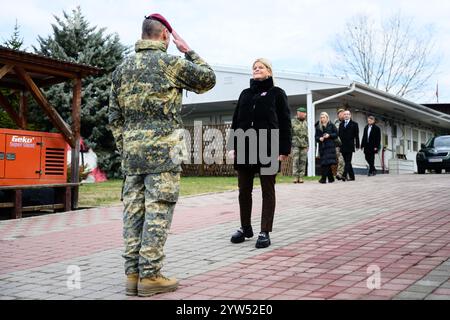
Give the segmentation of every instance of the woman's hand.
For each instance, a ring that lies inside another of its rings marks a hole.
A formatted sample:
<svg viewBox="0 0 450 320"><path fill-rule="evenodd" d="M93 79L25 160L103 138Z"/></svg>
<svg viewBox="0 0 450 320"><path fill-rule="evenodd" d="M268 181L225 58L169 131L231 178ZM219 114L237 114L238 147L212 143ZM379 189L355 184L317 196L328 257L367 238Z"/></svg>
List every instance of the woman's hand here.
<svg viewBox="0 0 450 320"><path fill-rule="evenodd" d="M284 155L280 155L279 157L279 161L284 162L288 160L289 158L289 156Z"/></svg>
<svg viewBox="0 0 450 320"><path fill-rule="evenodd" d="M324 139L329 139L330 137L330 135L329 134L325 134L324 137Z"/></svg>
<svg viewBox="0 0 450 320"><path fill-rule="evenodd" d="M235 156L235 150L232 150L228 152L228 157L231 159L235 159L236 154Z"/></svg>
<svg viewBox="0 0 450 320"><path fill-rule="evenodd" d="M324 140L324 137L321 137L319 140L322 142L324 142L325 138Z"/></svg>

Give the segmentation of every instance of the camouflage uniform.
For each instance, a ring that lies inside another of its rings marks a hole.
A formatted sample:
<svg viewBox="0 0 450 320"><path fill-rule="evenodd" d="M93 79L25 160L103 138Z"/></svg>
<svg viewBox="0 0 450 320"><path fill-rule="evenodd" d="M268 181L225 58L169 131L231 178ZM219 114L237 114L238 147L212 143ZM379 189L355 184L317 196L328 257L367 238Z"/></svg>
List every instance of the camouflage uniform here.
<svg viewBox="0 0 450 320"><path fill-rule="evenodd" d="M344 173L345 166L345 162L342 154L340 151L340 147L336 147L336 152L338 163L337 172L337 176L343 177ZM339 133L339 129L341 122L339 119L336 119L334 123Z"/></svg>
<svg viewBox="0 0 450 320"><path fill-rule="evenodd" d="M297 118L292 120L293 140L292 144L293 146L293 174L295 178L299 179L303 179L306 174L306 169L308 157L309 140L308 139L308 128L307 121L302 121Z"/></svg>
<svg viewBox="0 0 450 320"><path fill-rule="evenodd" d="M178 200L181 166L180 148L184 146L181 114L183 89L200 93L206 92L215 86L216 78L212 68L193 51L188 52L185 59L167 54L165 45L163 41L141 40L136 43L136 54L126 59L113 74L109 113L110 127L115 138L117 147L122 156L122 169L126 177L123 191L124 213L125 271L127 275L139 273L141 278L148 278L159 274L164 257L163 249L171 224L175 205Z"/></svg>

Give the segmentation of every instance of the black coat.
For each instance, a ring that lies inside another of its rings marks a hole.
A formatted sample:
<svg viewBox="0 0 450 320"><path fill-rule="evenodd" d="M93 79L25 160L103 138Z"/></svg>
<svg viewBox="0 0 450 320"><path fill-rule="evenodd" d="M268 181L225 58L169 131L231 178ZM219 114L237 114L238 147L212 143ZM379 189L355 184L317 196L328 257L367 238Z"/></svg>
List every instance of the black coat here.
<svg viewBox="0 0 450 320"><path fill-rule="evenodd" d="M368 130L369 126L365 127L361 146L364 150L364 153L368 154L369 153L378 153L381 144L381 130L378 126L374 125L373 125L370 137L368 138ZM376 152L375 149L375 148L379 149Z"/></svg>
<svg viewBox="0 0 450 320"><path fill-rule="evenodd" d="M350 121L345 129L345 121L342 121L339 128L339 136L342 143L341 148L340 146L341 153L353 153L356 151L355 146L359 149L360 147L360 136L359 127L358 123L351 120Z"/></svg>
<svg viewBox="0 0 450 320"><path fill-rule="evenodd" d="M336 144L334 140L338 137L337 129L335 125L329 122L325 129L320 122L316 129L316 142L319 143L319 148L320 160L321 166L325 166L330 165L337 164ZM322 143L319 139L328 133L331 136Z"/></svg>
<svg viewBox="0 0 450 320"><path fill-rule="evenodd" d="M232 126L232 130L242 129L245 133L250 129L255 129L257 134L257 146L258 151L256 164L249 160L249 139L246 139L245 150L245 163L237 164L238 156L236 152L235 165L235 169L238 170L250 169L256 172L260 171L261 167L270 167L270 165L262 165L260 160L259 149L260 143L266 145L267 149L267 154L271 154L271 138L272 130L279 129L279 152L276 156L283 155L290 156L292 145L292 132L291 115L289 107L287 95L281 88L275 86L272 78L262 81L251 80L250 87L241 93L233 118ZM229 141L228 149L237 151L237 140L236 138ZM261 141L260 129L267 129L267 136L265 141Z"/></svg>

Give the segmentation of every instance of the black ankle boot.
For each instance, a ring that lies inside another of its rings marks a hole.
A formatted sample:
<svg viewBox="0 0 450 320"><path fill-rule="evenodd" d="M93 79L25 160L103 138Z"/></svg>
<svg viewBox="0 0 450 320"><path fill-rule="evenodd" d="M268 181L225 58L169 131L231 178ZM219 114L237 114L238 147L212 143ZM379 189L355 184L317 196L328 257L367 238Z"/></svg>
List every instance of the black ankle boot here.
<svg viewBox="0 0 450 320"><path fill-rule="evenodd" d="M259 235L256 245L257 250L258 249L261 249L269 247L271 244L271 242L270 237L268 232L261 232Z"/></svg>
<svg viewBox="0 0 450 320"><path fill-rule="evenodd" d="M254 235L252 227L251 226L249 227L242 227L233 234L231 240L232 243L237 244L245 242L245 239L248 238L253 238Z"/></svg>

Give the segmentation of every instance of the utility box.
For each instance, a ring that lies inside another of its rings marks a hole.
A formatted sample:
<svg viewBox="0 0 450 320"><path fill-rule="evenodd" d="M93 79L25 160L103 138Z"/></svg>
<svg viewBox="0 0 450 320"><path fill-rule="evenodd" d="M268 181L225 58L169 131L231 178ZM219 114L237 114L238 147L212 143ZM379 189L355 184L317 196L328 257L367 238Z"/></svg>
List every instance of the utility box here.
<svg viewBox="0 0 450 320"><path fill-rule="evenodd" d="M0 129L0 186L42 185L51 184L59 184L67 182L67 165L66 142L61 134L4 129Z"/></svg>
<svg viewBox="0 0 450 320"><path fill-rule="evenodd" d="M404 174L412 174L416 171L414 171L414 166L415 162L411 160L396 159L392 159L388 161L389 169L389 174L399 175Z"/></svg>

